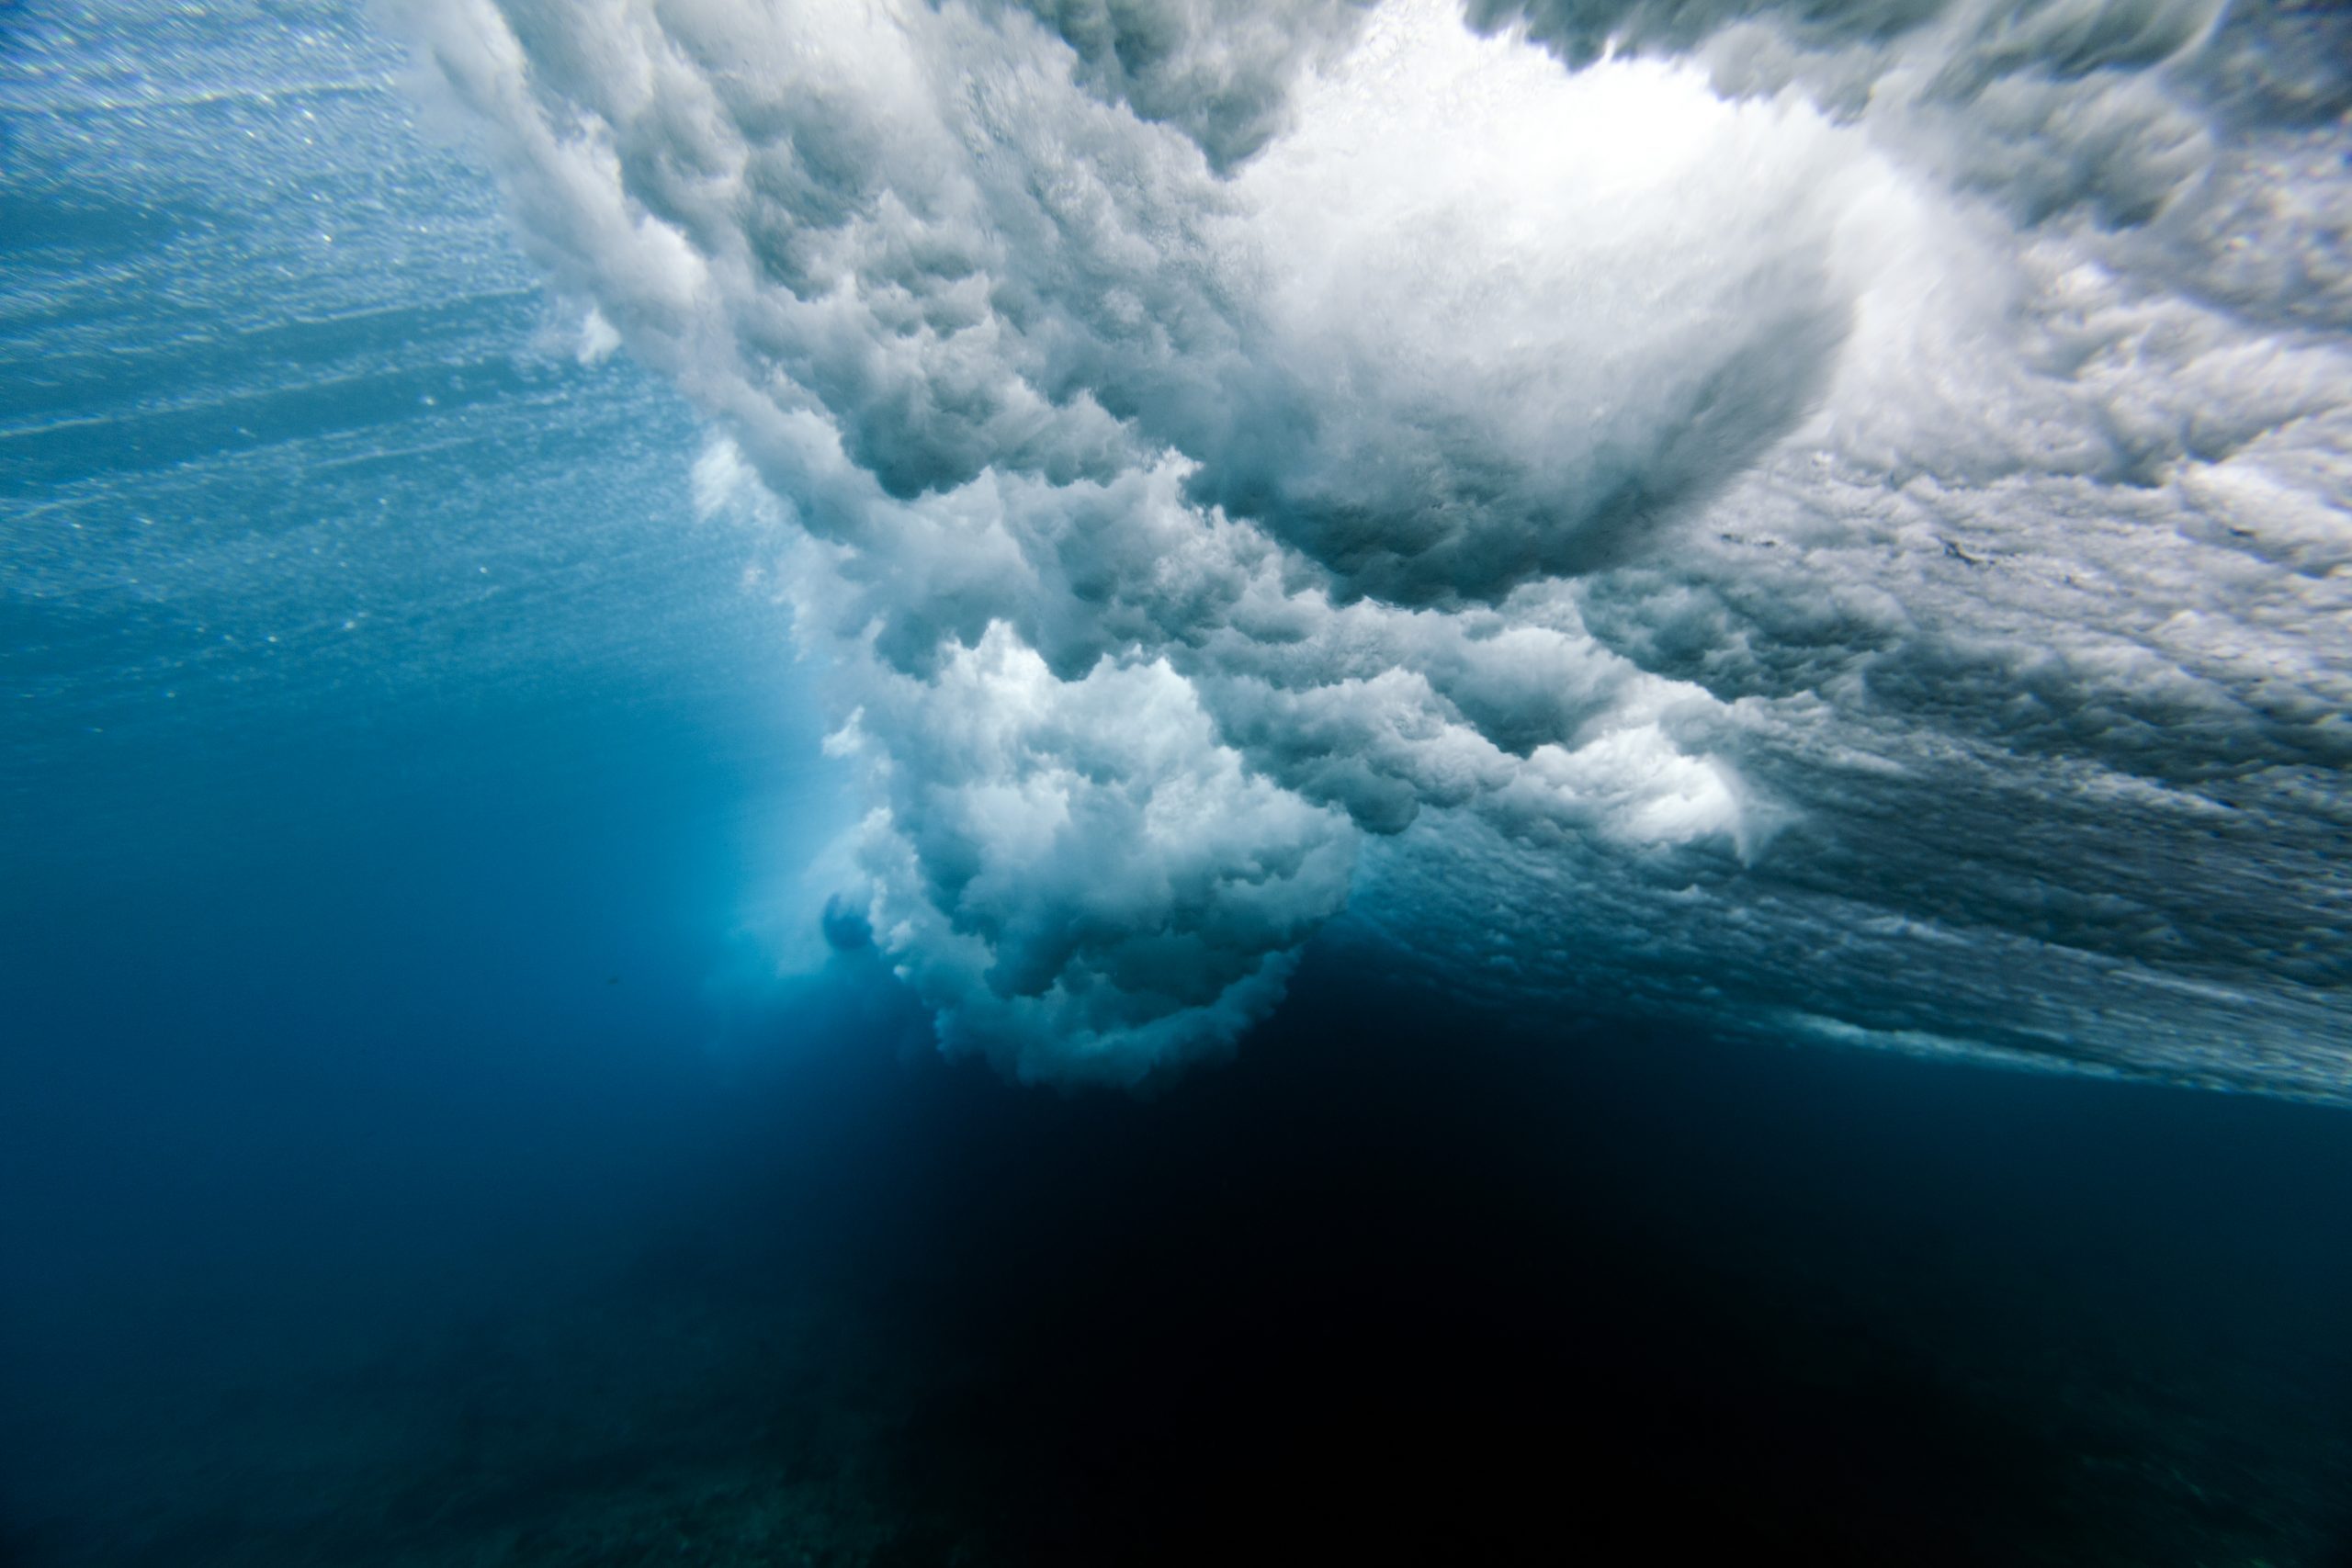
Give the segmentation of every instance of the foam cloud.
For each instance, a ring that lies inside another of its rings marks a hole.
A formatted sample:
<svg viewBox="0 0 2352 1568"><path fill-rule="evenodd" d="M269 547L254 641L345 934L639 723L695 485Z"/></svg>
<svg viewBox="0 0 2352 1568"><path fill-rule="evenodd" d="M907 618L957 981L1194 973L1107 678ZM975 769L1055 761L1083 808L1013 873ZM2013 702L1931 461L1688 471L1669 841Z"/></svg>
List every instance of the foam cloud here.
<svg viewBox="0 0 2352 1568"><path fill-rule="evenodd" d="M1275 1003L1299 945L1333 919L1464 983L1749 1027L2343 1095L2352 1060L2342 772L2352 757L2352 47L2339 21L2290 6L1890 0L1873 4L1314 3L741 4L739 0L402 0L436 98L488 153L535 254L619 342L679 381L727 434L697 475L698 496L774 522L785 581L876 801L862 840L866 929L939 1014L943 1037L1034 1078L1134 1083L1224 1048Z"/></svg>

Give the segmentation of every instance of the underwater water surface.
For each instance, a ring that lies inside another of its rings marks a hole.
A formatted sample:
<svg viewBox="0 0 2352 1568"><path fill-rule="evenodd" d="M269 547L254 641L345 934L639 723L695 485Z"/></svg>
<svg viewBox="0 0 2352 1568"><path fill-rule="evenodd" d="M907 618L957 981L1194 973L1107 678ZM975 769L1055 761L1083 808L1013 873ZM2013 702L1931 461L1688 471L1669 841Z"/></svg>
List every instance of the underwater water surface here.
<svg viewBox="0 0 2352 1568"><path fill-rule="evenodd" d="M714 429L523 253L477 149L420 114L381 18L343 4L75 6L39 0L0 11L0 1564L181 1565L1659 1561L2215 1565L2352 1564L2352 1121L2339 1105L1984 1066L1473 996L1365 919L1306 941L1287 999L1222 1060L1134 1093L1020 1084L937 1044L934 1007L808 875L867 809L796 644L761 519L712 503Z"/></svg>

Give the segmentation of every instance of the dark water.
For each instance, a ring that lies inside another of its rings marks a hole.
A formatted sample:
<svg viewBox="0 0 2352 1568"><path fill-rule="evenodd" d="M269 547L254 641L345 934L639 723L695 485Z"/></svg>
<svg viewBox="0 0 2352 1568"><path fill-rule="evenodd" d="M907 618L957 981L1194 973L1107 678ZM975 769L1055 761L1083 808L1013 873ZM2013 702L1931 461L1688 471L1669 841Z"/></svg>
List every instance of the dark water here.
<svg viewBox="0 0 2352 1568"><path fill-rule="evenodd" d="M690 514L695 421L640 372L572 353L577 322L531 281L480 177L408 127L384 46L341 7L0 11L6 62L6 738L0 877L0 1561L12 1564L529 1564L1657 1560L1794 1551L1817 1563L2352 1564L2352 1122L2341 1110L1820 1051L1739 1048L1559 1016L1498 1017L1391 984L1359 946L1314 949L1286 1009L1228 1065L1147 1100L1018 1089L933 1052L928 1023L865 948L777 979L776 948L819 949L791 879L852 812L786 656L781 612L742 584L749 547Z"/></svg>
<svg viewBox="0 0 2352 1568"><path fill-rule="evenodd" d="M393 1005L476 1010L464 1051L416 1044L414 1023L330 1066L215 1058L219 1087L39 1154L18 1142L11 1188L38 1201L10 1292L6 1462L17 1556L34 1562L1046 1562L1515 1558L1531 1550L1623 1561L1683 1551L1860 1562L2340 1563L2352 1539L2352 1164L2338 1113L2261 1101L1479 1020L1324 965L1238 1065L1148 1103L1019 1091L926 1053L921 1021L853 957L754 1027L776 1050L752 1066L630 1047L631 1028L555 1006L498 1026L496 987L451 997L445 973Z"/></svg>
<svg viewBox="0 0 2352 1568"><path fill-rule="evenodd" d="M925 1021L862 949L793 984L711 984L732 939L689 918L720 899L765 780L711 715L617 704L569 715L425 716L465 763L387 777L375 747L287 747L244 783L192 771L172 854L49 879L40 908L10 908L6 1292L0 1299L0 1467L13 1560L31 1563L507 1563L1498 1560L1532 1549L1611 1561L1793 1550L1818 1562L2335 1563L2352 1543L2352 1145L2342 1112L2271 1101L1471 1015L1442 998L1395 991L1337 952L1310 961L1292 1005L1231 1064L1150 1100L1017 1089L931 1053Z"/></svg>

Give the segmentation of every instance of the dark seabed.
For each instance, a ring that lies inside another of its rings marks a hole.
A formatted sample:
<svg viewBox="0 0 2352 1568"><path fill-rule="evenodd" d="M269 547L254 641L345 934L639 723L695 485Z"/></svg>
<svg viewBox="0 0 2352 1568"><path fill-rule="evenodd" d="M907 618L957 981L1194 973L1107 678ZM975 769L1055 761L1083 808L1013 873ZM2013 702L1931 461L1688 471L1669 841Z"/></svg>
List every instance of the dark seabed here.
<svg viewBox="0 0 2352 1568"><path fill-rule="evenodd" d="M723 1048L694 985L708 957L665 919L703 894L676 872L726 841L729 777L591 758L392 787L315 751L283 760L322 806L307 820L277 795L213 799L215 855L61 897L12 939L11 1016L37 1021L12 1055L4 1472L12 1560L30 1563L637 1563L1408 1560L1798 1551L1815 1562L2339 1564L2352 1542L2352 1146L2341 1111L2250 1099L1482 1017L1318 957L1288 1009L1231 1063L1144 1100L1021 1089L931 1052L926 1021L855 948L790 994L739 1006ZM640 718L617 751L676 755Z"/></svg>
<svg viewBox="0 0 2352 1568"><path fill-rule="evenodd" d="M2352 1114L2285 1100L2015 1072L1473 1006L1403 980L1344 922L1309 946L1288 1003L1226 1063L1141 1097L1019 1087L934 1049L930 1019L848 920L825 950L796 874L856 813L743 539L691 505L702 427L673 392L595 343L516 254L484 175L411 126L392 51L342 6L82 10L45 1L0 10L0 484L8 726L0 800L0 1557L6 1568L1572 1561L2346 1568L2352 1563Z"/></svg>
<svg viewBox="0 0 2352 1568"><path fill-rule="evenodd" d="M209 1237L142 1260L141 1287L64 1323L13 1320L8 1466L17 1553L26 1562L829 1562L1595 1559L1793 1552L1816 1562L2341 1563L2352 1540L2351 1167L2339 1113L2256 1100L1482 1021L1317 966L1291 1010L1232 1066L1145 1104L1024 1092L927 1055L920 1019L871 998L848 958L775 1032L854 1024L789 1063L643 1085L636 1148L571 1149L566 1172L508 1170L533 1196L418 1193L288 1142L246 1179L276 1190L163 1199ZM596 1129L547 1098L512 1100L476 1146L583 1140ZM324 1119L311 1094L270 1084L283 1113Z"/></svg>

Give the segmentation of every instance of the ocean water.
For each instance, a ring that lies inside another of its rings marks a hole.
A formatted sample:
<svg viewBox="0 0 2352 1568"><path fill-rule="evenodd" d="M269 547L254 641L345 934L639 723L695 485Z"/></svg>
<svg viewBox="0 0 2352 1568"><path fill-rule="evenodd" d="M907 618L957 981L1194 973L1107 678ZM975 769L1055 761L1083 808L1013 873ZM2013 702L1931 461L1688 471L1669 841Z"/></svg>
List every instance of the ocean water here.
<svg viewBox="0 0 2352 1568"><path fill-rule="evenodd" d="M0 11L0 1563L35 1565L1015 1563L1804 1560L1817 1563L2352 1565L2352 1124L2342 1107L1837 1049L1434 991L1345 927L1306 945L1286 1002L1223 1061L1139 1094L1021 1085L936 1046L933 1019L855 919L820 927L808 875L865 808L796 645L757 523L706 503L714 431L525 256L478 151L417 109L405 53L362 8L329 3L74 6L34 0Z"/></svg>

